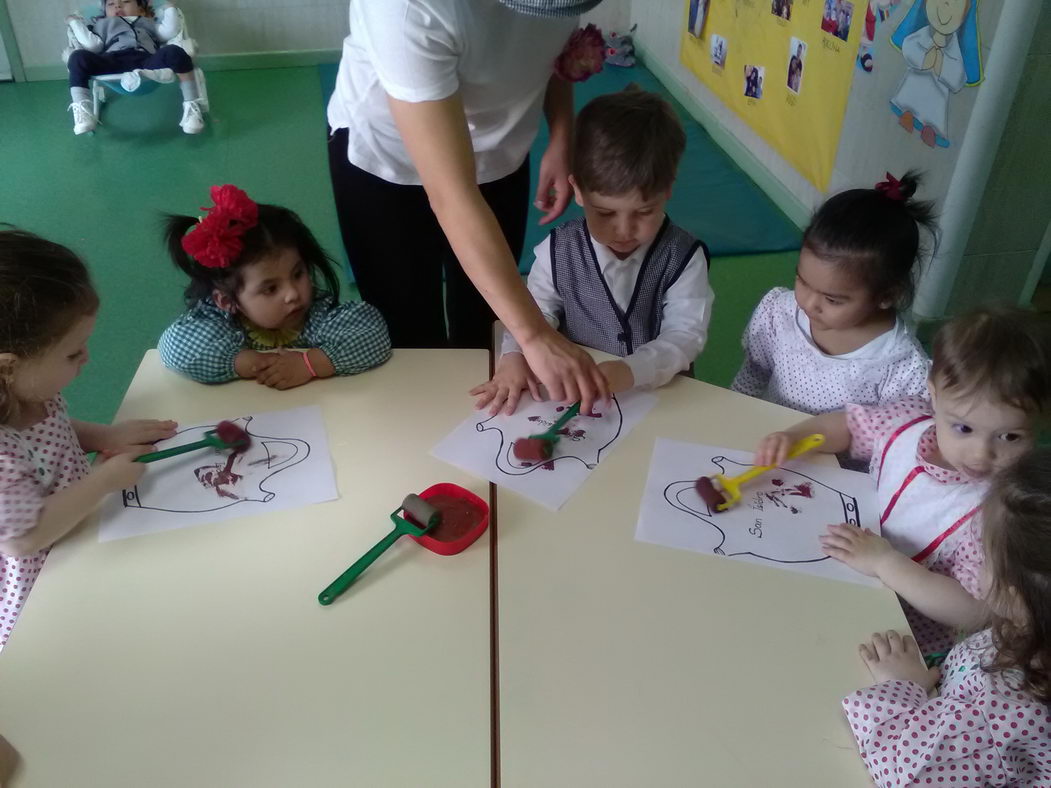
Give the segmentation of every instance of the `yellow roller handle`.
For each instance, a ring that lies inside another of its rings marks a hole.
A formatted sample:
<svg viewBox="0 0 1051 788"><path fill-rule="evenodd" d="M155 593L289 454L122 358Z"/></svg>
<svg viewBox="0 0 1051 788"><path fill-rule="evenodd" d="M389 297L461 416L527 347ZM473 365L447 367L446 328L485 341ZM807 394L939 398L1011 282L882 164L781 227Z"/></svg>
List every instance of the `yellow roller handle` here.
<svg viewBox="0 0 1051 788"><path fill-rule="evenodd" d="M716 507L720 510L724 510L741 499L740 488L743 484L760 475L777 467L775 464L765 466L756 466L735 477L727 477L717 473L716 478L725 494L730 498L730 502ZM821 434L812 434L794 443L786 457L786 461L796 458L823 445L825 441L825 436Z"/></svg>

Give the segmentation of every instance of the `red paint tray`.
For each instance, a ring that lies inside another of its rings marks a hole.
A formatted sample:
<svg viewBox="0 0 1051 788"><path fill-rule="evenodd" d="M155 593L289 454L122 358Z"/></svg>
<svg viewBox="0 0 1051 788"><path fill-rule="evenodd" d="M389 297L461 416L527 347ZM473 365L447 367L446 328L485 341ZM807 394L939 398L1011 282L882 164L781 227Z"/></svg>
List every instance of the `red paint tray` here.
<svg viewBox="0 0 1051 788"><path fill-rule="evenodd" d="M429 532L421 536L409 535L412 539L433 552L443 555L453 555L463 551L479 538L489 524L489 508L487 503L466 489L451 483L438 483L419 493L420 497L439 510L443 521Z"/></svg>

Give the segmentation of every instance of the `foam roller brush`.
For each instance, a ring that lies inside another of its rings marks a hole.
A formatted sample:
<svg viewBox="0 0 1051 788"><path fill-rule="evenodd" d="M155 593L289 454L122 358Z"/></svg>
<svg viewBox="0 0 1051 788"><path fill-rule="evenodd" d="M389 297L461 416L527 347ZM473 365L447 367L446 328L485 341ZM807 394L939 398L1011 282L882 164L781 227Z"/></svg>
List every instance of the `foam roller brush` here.
<svg viewBox="0 0 1051 788"><path fill-rule="evenodd" d="M742 499L741 488L745 483L779 466L773 465L756 466L735 477L727 477L722 474L717 474L713 477L701 477L695 481L695 489L713 514L719 512L725 511L738 503ZM825 436L820 434L812 434L796 442L789 450L785 460L794 459L825 444Z"/></svg>
<svg viewBox="0 0 1051 788"><path fill-rule="evenodd" d="M146 454L139 456L135 461L146 463L169 458L200 449L209 447L222 450L231 449L242 451L250 446L251 440L250 435L243 429L231 421L222 421L217 424L215 429L205 432L203 438L199 441Z"/></svg>
<svg viewBox="0 0 1051 788"><path fill-rule="evenodd" d="M404 499L400 507L390 514L394 526L393 530L360 558L319 594L318 601L321 605L329 605L349 588L368 567L403 535L421 536L433 529L441 522L441 512L417 494L409 494ZM415 522L410 521L407 517L411 517Z"/></svg>
<svg viewBox="0 0 1051 788"><path fill-rule="evenodd" d="M574 417L579 414L580 408L579 400L569 408L546 432L518 439L514 442L513 449L514 456L519 460L536 463L545 462L552 457L555 445L560 439L558 432Z"/></svg>

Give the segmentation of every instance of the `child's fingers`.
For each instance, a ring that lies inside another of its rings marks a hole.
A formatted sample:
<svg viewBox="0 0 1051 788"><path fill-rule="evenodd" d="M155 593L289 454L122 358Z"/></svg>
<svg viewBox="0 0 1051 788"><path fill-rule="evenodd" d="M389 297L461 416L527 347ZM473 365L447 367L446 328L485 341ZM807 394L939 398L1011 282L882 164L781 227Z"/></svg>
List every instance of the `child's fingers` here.
<svg viewBox="0 0 1051 788"><path fill-rule="evenodd" d="M876 661L876 656L869 643L861 643L858 648L859 653L862 659L867 665L875 661Z"/></svg>
<svg viewBox="0 0 1051 788"><path fill-rule="evenodd" d="M495 389L487 388L478 387L481 389L475 396L477 397L474 405L475 409L480 410L489 405L495 395Z"/></svg>
<svg viewBox="0 0 1051 788"><path fill-rule="evenodd" d="M491 381L487 381L481 384L480 384L469 390L469 396L476 396L486 394L490 392L492 388Z"/></svg>
<svg viewBox="0 0 1051 788"><path fill-rule="evenodd" d="M887 632L888 647L891 653L903 653L904 649L901 636L898 632L893 630Z"/></svg>
<svg viewBox="0 0 1051 788"><path fill-rule="evenodd" d="M506 405L503 411L506 415L513 415L517 409L521 395L524 389L516 386L509 390Z"/></svg>
<svg viewBox="0 0 1051 788"><path fill-rule="evenodd" d="M902 639L902 646L903 650L906 654L913 655L917 657L921 657L918 646L914 638L910 635L905 635Z"/></svg>
<svg viewBox="0 0 1051 788"><path fill-rule="evenodd" d="M506 401L508 389L502 385L498 387L498 388L490 404L489 414L495 416L500 412Z"/></svg>
<svg viewBox="0 0 1051 788"><path fill-rule="evenodd" d="M878 659L885 659L888 657L890 652L886 636L882 633L874 633L872 637L872 643Z"/></svg>
<svg viewBox="0 0 1051 788"><path fill-rule="evenodd" d="M542 402L543 400L540 390L539 380L531 373L527 377L527 385L531 396L534 402Z"/></svg>

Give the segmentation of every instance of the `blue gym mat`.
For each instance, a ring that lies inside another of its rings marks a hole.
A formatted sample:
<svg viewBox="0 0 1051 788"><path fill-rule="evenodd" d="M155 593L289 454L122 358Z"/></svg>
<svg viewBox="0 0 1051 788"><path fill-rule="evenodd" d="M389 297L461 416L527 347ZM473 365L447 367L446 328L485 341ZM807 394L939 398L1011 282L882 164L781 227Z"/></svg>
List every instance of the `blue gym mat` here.
<svg viewBox="0 0 1051 788"><path fill-rule="evenodd" d="M687 147L667 210L673 221L706 242L713 257L774 252L799 249L801 232L712 139L702 126L677 102L672 98L653 74L643 67L622 68L607 66L601 73L576 86L575 102L578 109L598 95L621 90L633 82L646 90L661 94L673 104L686 129ZM525 272L532 263L532 249L551 229L537 225L541 213L531 206L521 269ZM542 127L531 153L532 190L535 190L539 162L547 143L546 127ZM318 66L325 104L334 89L337 68L335 63ZM563 218L568 219L580 215L580 209L572 203Z"/></svg>

